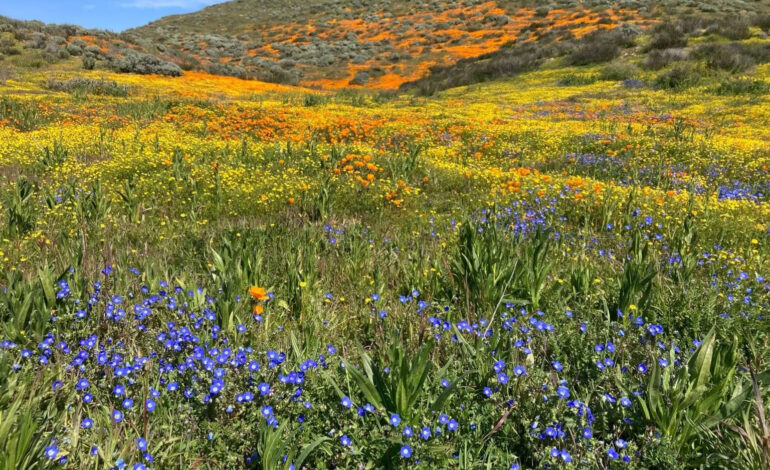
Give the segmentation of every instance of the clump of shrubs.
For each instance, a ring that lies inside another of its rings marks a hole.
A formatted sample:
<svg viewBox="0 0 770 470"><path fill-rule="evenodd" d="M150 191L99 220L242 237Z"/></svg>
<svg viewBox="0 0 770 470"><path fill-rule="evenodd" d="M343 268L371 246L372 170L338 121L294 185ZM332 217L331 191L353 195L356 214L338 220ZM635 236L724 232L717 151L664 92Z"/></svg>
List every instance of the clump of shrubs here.
<svg viewBox="0 0 770 470"><path fill-rule="evenodd" d="M85 55L82 59L82 68L86 70L93 70L96 66L96 60L93 56Z"/></svg>
<svg viewBox="0 0 770 470"><path fill-rule="evenodd" d="M560 86L576 86L587 85L595 83L598 79L597 75L574 74L570 73L565 75L558 80L557 83Z"/></svg>
<svg viewBox="0 0 770 470"><path fill-rule="evenodd" d="M770 93L770 83L760 79L755 79L743 77L738 78L730 78L721 82L715 90L716 95L760 95Z"/></svg>
<svg viewBox="0 0 770 470"><path fill-rule="evenodd" d="M676 21L668 21L657 25L653 30L648 47L649 50L660 49L681 48L687 46L688 41L687 32L682 22Z"/></svg>
<svg viewBox="0 0 770 470"><path fill-rule="evenodd" d="M66 49L68 53L72 56L80 56L84 53L82 47L76 44L72 43L69 44L67 44Z"/></svg>
<svg viewBox="0 0 770 470"><path fill-rule="evenodd" d="M737 73L745 71L759 63L764 63L770 61L770 44L763 43L753 44L749 44L738 42L733 42L729 43L716 43L704 44L694 51L694 56L700 59L704 59L709 68L723 70L733 73Z"/></svg>
<svg viewBox="0 0 770 470"><path fill-rule="evenodd" d="M689 56L689 54L686 49L676 48L671 48L667 49L652 49L647 55L643 64L646 69L651 70L659 70L674 62L679 62L687 60Z"/></svg>
<svg viewBox="0 0 770 470"><path fill-rule="evenodd" d="M207 71L209 73L216 75L230 76L238 78L245 79L250 78L250 73L243 67L228 63L213 63L208 66Z"/></svg>
<svg viewBox="0 0 770 470"><path fill-rule="evenodd" d="M636 77L639 73L638 67L633 63L622 61L616 61L608 64L602 68L599 74L599 79L603 80L620 81Z"/></svg>
<svg viewBox="0 0 770 470"><path fill-rule="evenodd" d="M181 69L177 64L163 60L155 56L149 54L132 52L121 58L112 61L112 68L119 72L125 73L148 74L154 74L170 76L181 76L183 73Z"/></svg>
<svg viewBox="0 0 770 470"><path fill-rule="evenodd" d="M731 15L722 19L717 25L717 33L720 35L729 39L736 40L746 39L752 36L750 29L751 24L746 16L739 15Z"/></svg>
<svg viewBox="0 0 770 470"><path fill-rule="evenodd" d="M701 76L700 72L695 68L688 64L678 64L669 70L663 72L655 78L655 84L656 88L678 90L688 88L696 85L700 82Z"/></svg>
<svg viewBox="0 0 770 470"><path fill-rule="evenodd" d="M349 83L352 85L364 85L369 82L370 78L370 74L365 71L358 71L355 75L350 81Z"/></svg>
<svg viewBox="0 0 770 470"><path fill-rule="evenodd" d="M50 79L47 84L48 89L55 91L62 91L70 93L76 93L125 97L129 95L130 87L111 80L103 80L78 77L66 81Z"/></svg>
<svg viewBox="0 0 770 470"><path fill-rule="evenodd" d="M568 62L572 65L584 65L608 62L613 60L619 56L621 48L632 46L635 37L639 34L639 30L629 25L622 25L611 30L600 30L586 36L580 41L578 47L568 56Z"/></svg>

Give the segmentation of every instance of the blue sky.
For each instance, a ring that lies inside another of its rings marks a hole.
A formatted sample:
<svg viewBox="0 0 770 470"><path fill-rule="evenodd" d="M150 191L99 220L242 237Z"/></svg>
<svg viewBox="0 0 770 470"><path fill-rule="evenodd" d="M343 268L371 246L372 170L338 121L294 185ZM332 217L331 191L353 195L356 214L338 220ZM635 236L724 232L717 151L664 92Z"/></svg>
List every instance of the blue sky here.
<svg viewBox="0 0 770 470"><path fill-rule="evenodd" d="M117 32L133 27L142 25L166 15L184 13L194 11L215 3L221 3L225 0L0 0L0 15L29 20L35 19L50 23L63 23L76 24L91 28L107 29Z"/></svg>

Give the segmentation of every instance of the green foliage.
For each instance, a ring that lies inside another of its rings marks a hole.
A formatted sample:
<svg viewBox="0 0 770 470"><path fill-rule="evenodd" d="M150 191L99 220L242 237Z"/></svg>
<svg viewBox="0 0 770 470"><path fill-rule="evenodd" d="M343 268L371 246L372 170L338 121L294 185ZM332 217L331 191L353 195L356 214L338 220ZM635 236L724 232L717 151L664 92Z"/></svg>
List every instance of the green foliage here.
<svg viewBox="0 0 770 470"><path fill-rule="evenodd" d="M719 95L754 95L758 96L768 94L770 94L770 84L766 80L747 78L729 78L720 82L714 91Z"/></svg>
<svg viewBox="0 0 770 470"><path fill-rule="evenodd" d="M599 79L604 80L621 81L636 78L639 73L638 67L632 63L620 61L616 61L608 64L602 68L599 74Z"/></svg>
<svg viewBox="0 0 770 470"><path fill-rule="evenodd" d="M667 438L671 440L680 453L687 453L693 445L700 460L708 456L697 451L697 447L704 444L697 441L704 437L704 430L713 429L722 422L740 413L750 404L748 400L752 391L751 383L747 380L733 380L736 373L740 355L735 341L718 341L716 332L713 328L706 336L685 365L677 369L670 367L662 369L658 364L654 366L647 382L646 393L638 398L646 419L650 420Z"/></svg>
<svg viewBox="0 0 770 470"><path fill-rule="evenodd" d="M634 304L637 308L646 309L651 299L655 277L657 273L656 263L652 258L649 248L639 231L635 231L632 236L629 258L625 261L619 288L618 299L610 314L613 318L621 312L626 315L630 314L630 306Z"/></svg>
<svg viewBox="0 0 770 470"><path fill-rule="evenodd" d="M46 123L50 120L45 116L36 102L24 100L24 101L8 97L0 97L0 121L6 120L14 127L21 131L33 131Z"/></svg>
<svg viewBox="0 0 770 470"><path fill-rule="evenodd" d="M694 67L687 65L676 65L669 70L665 71L657 76L654 82L657 88L665 89L680 90L695 86L701 81L701 73Z"/></svg>
<svg viewBox="0 0 770 470"><path fill-rule="evenodd" d="M391 370L386 374L365 352L361 351L361 371L347 362L345 366L347 373L367 401L376 407L385 410L389 413L396 413L408 422L417 421L417 417L426 410L423 406L427 406L424 386L433 366L430 360L430 355L433 348L433 342L429 341L412 357L408 356L401 345L396 343L388 350L388 361ZM428 410L438 410L453 391L450 386L428 406Z"/></svg>
<svg viewBox="0 0 770 470"><path fill-rule="evenodd" d="M592 84L596 82L600 77L593 75L567 74L558 80L557 84L561 86L579 86Z"/></svg>
<svg viewBox="0 0 770 470"><path fill-rule="evenodd" d="M92 94L93 95L101 95L121 97L127 97L130 90L128 86L120 84L112 80L90 79L88 78L78 77L66 81L49 79L47 87L52 90L84 95Z"/></svg>
<svg viewBox="0 0 770 470"><path fill-rule="evenodd" d="M150 54L132 52L127 54L122 59L113 60L111 67L117 71L124 73L151 74L155 74L171 76L182 76L182 69L175 63L163 60Z"/></svg>
<svg viewBox="0 0 770 470"><path fill-rule="evenodd" d="M678 21L666 21L656 26L653 30L648 47L650 49L665 49L686 47L688 43L687 32L683 23Z"/></svg>
<svg viewBox="0 0 770 470"><path fill-rule="evenodd" d="M52 170L63 164L67 159L69 155L69 151L60 140L56 139L53 143L52 147L46 146L43 149L43 155L38 160L41 166L46 170Z"/></svg>
<svg viewBox="0 0 770 470"><path fill-rule="evenodd" d="M86 55L82 57L81 65L84 70L94 70L96 66L97 62L95 58L92 56Z"/></svg>
<svg viewBox="0 0 770 470"><path fill-rule="evenodd" d="M477 307L493 305L505 295L514 277L519 276L518 263L518 257L514 241L507 237L503 229L494 224L485 224L479 227L469 221L463 224L460 228L457 249L451 261L451 272L455 287L459 287L459 292L464 294L466 303Z"/></svg>
<svg viewBox="0 0 770 470"><path fill-rule="evenodd" d="M20 176L17 180L13 188L7 208L7 226L5 231L8 237L17 237L25 235L34 228L35 212L32 199L35 193L36 189L34 184L24 177Z"/></svg>

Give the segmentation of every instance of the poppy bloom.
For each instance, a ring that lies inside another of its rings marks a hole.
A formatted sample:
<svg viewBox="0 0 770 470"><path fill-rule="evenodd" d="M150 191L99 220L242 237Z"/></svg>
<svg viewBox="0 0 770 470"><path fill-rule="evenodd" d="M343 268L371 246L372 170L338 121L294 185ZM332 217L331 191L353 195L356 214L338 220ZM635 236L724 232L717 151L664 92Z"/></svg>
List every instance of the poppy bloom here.
<svg viewBox="0 0 770 470"><path fill-rule="evenodd" d="M259 301L262 301L267 299L268 297L265 288L260 287L256 286L252 286L249 290L249 294L255 299Z"/></svg>

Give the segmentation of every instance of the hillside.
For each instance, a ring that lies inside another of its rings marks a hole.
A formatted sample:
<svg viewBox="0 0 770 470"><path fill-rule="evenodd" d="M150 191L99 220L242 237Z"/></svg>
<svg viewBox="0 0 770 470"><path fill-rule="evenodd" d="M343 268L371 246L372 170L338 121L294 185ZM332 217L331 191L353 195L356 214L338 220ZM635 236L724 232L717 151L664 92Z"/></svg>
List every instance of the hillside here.
<svg viewBox="0 0 770 470"><path fill-rule="evenodd" d="M426 76L430 67L451 65L457 61L493 52L508 44L531 42L543 36L552 36L561 42L576 39L597 30L611 29L623 23L646 27L668 16L692 12L751 12L763 9L767 2L726 2L718 1L694 3L690 6L679 1L644 2L630 1L563 1L551 3L528 1L495 0L351 1L346 0L280 1L239 0L211 6L193 14L168 17L127 33L135 42L151 49L150 39L162 53L183 58L186 67L203 67L213 72L266 80L332 88L362 85L372 88L395 88L402 84Z"/></svg>
<svg viewBox="0 0 770 470"><path fill-rule="evenodd" d="M723 2L716 0L689 4L676 0L638 3L632 0L593 2L562 1L548 4L523 0L473 0L373 1L323 0L278 2L272 1L237 0L212 6L191 14L166 17L145 26L119 34L69 25L52 25L0 17L0 61L12 67L40 69L59 64L64 67L75 65L88 69L109 69L121 72L178 76L189 70L278 83L332 89L359 87L374 89L418 88L423 92L510 76L542 66L548 59L573 56L578 50L610 52L581 62L586 63L608 61L620 55L619 46L639 46L636 36L657 26L679 21L682 26L671 34L703 39L711 34L748 37L747 28L754 26L765 31L770 7L768 0L749 2Z"/></svg>

